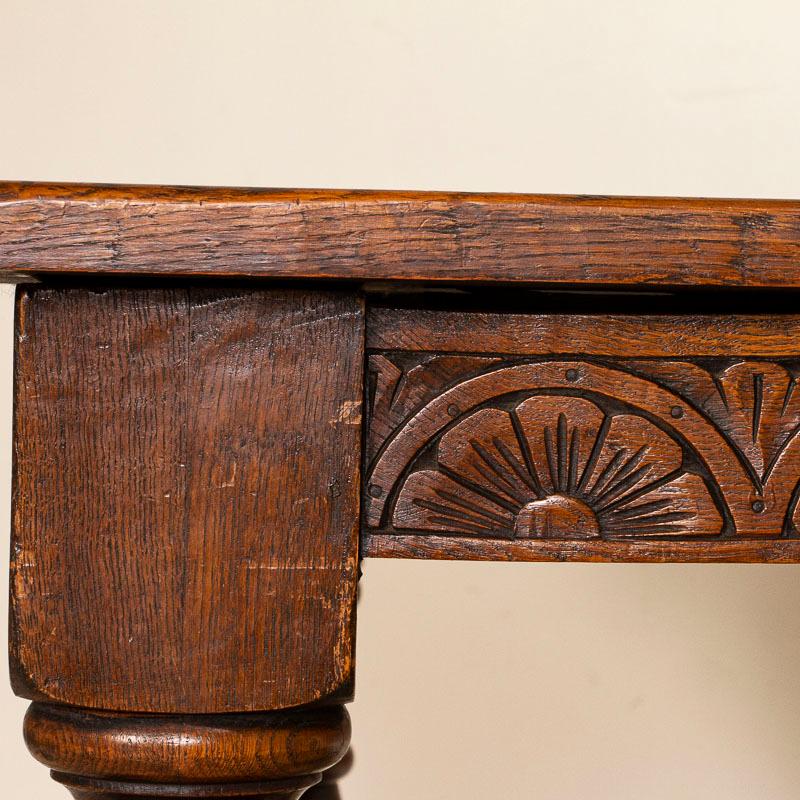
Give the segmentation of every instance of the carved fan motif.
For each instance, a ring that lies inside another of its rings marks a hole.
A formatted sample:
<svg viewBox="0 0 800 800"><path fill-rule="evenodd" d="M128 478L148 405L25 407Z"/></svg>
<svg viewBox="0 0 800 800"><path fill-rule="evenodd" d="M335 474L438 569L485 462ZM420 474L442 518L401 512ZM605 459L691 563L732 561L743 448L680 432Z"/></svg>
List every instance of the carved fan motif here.
<svg viewBox="0 0 800 800"><path fill-rule="evenodd" d="M800 392L796 391L797 379L782 365L770 362L744 361L732 365L713 376L706 370L691 363L671 361L634 362L630 362L636 371L658 380L680 394L691 399L714 421L751 465L760 484L767 482L772 469L792 440L800 431Z"/></svg>
<svg viewBox="0 0 800 800"><path fill-rule="evenodd" d="M752 463L762 481L766 479L769 470L782 451L797 433L800 420L800 393L795 393L795 381L785 368L777 364L743 362L727 368L719 378L721 393L729 421L726 427L733 440Z"/></svg>
<svg viewBox="0 0 800 800"><path fill-rule="evenodd" d="M512 412L492 407L473 413L450 429L439 441L436 469L423 469L410 473L399 493L392 520L395 528L496 538L585 538L598 537L709 536L719 535L723 522L701 476L684 471L682 448L660 429L642 417L626 414L610 416L590 400L568 396L534 396L523 401Z"/></svg>

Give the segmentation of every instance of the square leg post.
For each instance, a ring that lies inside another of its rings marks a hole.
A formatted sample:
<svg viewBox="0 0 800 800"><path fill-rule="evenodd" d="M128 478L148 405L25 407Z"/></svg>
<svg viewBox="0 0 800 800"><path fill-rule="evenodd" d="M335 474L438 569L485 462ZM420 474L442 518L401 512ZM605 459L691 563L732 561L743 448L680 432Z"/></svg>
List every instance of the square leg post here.
<svg viewBox="0 0 800 800"><path fill-rule="evenodd" d="M356 294L304 289L172 285L160 286L20 287L17 299L11 648L14 691L34 701L24 724L28 747L77 798L297 798L347 752L350 730L344 703L352 698L356 591L364 313Z"/></svg>

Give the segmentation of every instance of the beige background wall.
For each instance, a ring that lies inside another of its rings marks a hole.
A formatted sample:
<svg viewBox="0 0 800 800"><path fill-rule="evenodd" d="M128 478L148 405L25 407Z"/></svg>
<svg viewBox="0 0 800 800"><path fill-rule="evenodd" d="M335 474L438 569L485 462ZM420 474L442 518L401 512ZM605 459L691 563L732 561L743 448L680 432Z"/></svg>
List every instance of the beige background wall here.
<svg viewBox="0 0 800 800"><path fill-rule="evenodd" d="M282 0L107 2L0 0L0 178L205 184L800 197L800 3L787 2L506 1ZM485 800L495 798L554 800L795 799L800 776L800 567L503 565L367 562L360 603L358 700L352 708L356 764L342 788L342 800ZM4 659L0 684L0 796L46 800L66 796L26 754L19 734L25 703L10 695ZM10 291L0 296L0 520L8 520L10 460Z"/></svg>

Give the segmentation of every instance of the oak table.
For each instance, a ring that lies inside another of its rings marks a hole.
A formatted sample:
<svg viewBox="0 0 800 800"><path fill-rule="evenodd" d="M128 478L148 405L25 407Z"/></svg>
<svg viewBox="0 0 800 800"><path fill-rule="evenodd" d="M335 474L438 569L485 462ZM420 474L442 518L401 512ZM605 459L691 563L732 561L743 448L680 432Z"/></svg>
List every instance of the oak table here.
<svg viewBox="0 0 800 800"><path fill-rule="evenodd" d="M351 735L345 704L353 694L356 585L361 557L616 561L800 562L800 317L795 313L800 281L800 202L317 191L271 191L8 183L0 185L0 279L18 282L15 327L15 423L10 641L14 690L33 701L24 724L28 747L77 798L298 798L345 755ZM337 796L331 782L305 796Z"/></svg>

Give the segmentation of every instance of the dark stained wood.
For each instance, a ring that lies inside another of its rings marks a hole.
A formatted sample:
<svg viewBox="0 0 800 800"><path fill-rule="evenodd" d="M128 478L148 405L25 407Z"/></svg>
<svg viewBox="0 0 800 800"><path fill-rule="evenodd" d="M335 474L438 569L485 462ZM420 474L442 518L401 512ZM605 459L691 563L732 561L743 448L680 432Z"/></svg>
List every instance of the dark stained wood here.
<svg viewBox="0 0 800 800"><path fill-rule="evenodd" d="M465 416L462 421L447 430L438 442L436 463L408 474L396 497L391 522L394 528L511 539L633 538L673 536L690 537L716 537L723 532L724 521L700 475L685 470L683 449L667 433L645 418L629 413L611 414L584 397L534 394L508 409L489 407Z"/></svg>
<svg viewBox="0 0 800 800"><path fill-rule="evenodd" d="M369 355L368 463L364 504L364 555L439 558L493 558L499 560L800 560L800 392L795 392L800 370L800 317L758 317L529 315L377 310L369 314L368 345L395 349L375 349Z"/></svg>
<svg viewBox="0 0 800 800"><path fill-rule="evenodd" d="M355 761L352 748L346 755L335 765L324 772L320 783L309 789L303 800L342 800L342 796L339 789L339 780L345 776L352 770Z"/></svg>
<svg viewBox="0 0 800 800"><path fill-rule="evenodd" d="M365 281L462 281L611 285L800 287L800 203L794 201L584 197L494 194L217 189L8 183L0 185L0 273L89 273L331 278Z"/></svg>
<svg viewBox="0 0 800 800"><path fill-rule="evenodd" d="M546 355L576 353L593 356L660 357L668 356L697 357L719 356L793 358L800 356L800 316L793 314L668 314L648 314L644 322L641 314L575 313L559 314L472 313L374 307L368 312L367 347L372 350L406 350L422 352L470 353L513 355ZM598 296L595 303L601 311L604 299Z"/></svg>
<svg viewBox="0 0 800 800"><path fill-rule="evenodd" d="M54 289L43 286L18 290L11 640L15 688L22 696L119 711L174 713L244 712L276 709L351 695L357 546L363 334L362 304L356 295L317 291L174 288Z"/></svg>
<svg viewBox="0 0 800 800"><path fill-rule="evenodd" d="M609 541L600 539L580 540L558 540L548 539L504 540L428 535L383 535L367 531L362 543L362 557L438 560L461 560L507 562L566 562L668 563L679 562L706 563L800 563L800 540L794 539L745 540L741 539L721 541L715 543L682 541Z"/></svg>
<svg viewBox="0 0 800 800"><path fill-rule="evenodd" d="M69 790L75 800L161 800L165 798L182 798L186 800L193 800L203 798L237 798L237 800L297 800L301 797L307 797L308 781L292 779L284 781L251 782L236 784L185 784L164 786L111 780L100 780L65 774L53 771L50 775Z"/></svg>
<svg viewBox="0 0 800 800"><path fill-rule="evenodd" d="M299 711L219 715L141 716L83 710L34 702L25 718L25 740L35 758L60 774L56 778L69 785L84 786L88 784L107 792L112 788L101 784L114 781L116 793L127 794L121 784L149 784L158 788L160 796L188 796L181 784L221 784L231 786L246 785L252 797L254 783L266 784L261 791L281 789L281 797L288 796L287 785L309 786L321 780L321 773L345 755L350 737L349 715L341 705ZM216 787L210 796L223 796Z"/></svg>
<svg viewBox="0 0 800 800"><path fill-rule="evenodd" d="M351 729L342 704L352 697L359 528L363 556L495 560L800 562L800 318L786 289L800 289L800 202L292 190L215 189L0 183L0 281L39 278L44 283L17 290L11 644L15 691L34 700L24 727L30 749L77 800L235 797L286 800L334 798ZM556 289L573 299L575 289L629 290L619 305L604 295L542 309ZM379 302L405 308L363 307L362 288Z"/></svg>

